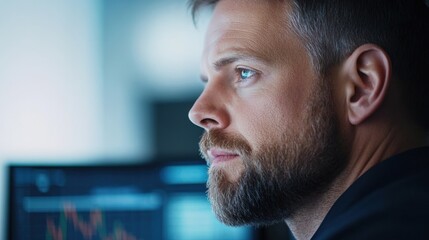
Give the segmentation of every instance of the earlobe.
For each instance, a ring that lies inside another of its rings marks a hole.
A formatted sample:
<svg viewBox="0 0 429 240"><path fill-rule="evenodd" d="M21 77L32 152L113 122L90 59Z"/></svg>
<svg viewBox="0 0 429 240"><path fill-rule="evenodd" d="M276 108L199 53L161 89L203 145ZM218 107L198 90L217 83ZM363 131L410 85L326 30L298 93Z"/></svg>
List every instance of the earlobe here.
<svg viewBox="0 0 429 240"><path fill-rule="evenodd" d="M348 118L351 124L356 125L360 124L377 111L385 98L387 90L391 80L391 64L390 59L386 52L375 44L365 44L356 49L346 61L343 71L346 73L347 79L346 89L347 105L347 110Z"/></svg>

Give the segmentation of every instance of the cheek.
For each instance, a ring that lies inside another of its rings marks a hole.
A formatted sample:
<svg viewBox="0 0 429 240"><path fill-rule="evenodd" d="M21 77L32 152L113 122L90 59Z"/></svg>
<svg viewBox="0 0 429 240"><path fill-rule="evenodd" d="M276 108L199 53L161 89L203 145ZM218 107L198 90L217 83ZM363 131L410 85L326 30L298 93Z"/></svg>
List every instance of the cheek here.
<svg viewBox="0 0 429 240"><path fill-rule="evenodd" d="M247 105L243 105L237 108L236 115L237 116L235 129L251 144L253 150L265 142L270 141L273 139L280 139L283 134L288 131L288 129L296 127L294 123L295 114L290 112L294 112L291 105L284 99L275 98L265 99L261 99L252 101L252 104Z"/></svg>
<svg viewBox="0 0 429 240"><path fill-rule="evenodd" d="M308 104L309 94L308 86L310 78L299 77L293 74L282 72L271 76L272 81L268 84L258 89L247 95L242 95L233 101L233 129L245 137L248 142L252 145L252 149L267 141L273 141L270 139L281 139L284 134L298 134L300 130L304 127L303 125L305 118L305 110Z"/></svg>

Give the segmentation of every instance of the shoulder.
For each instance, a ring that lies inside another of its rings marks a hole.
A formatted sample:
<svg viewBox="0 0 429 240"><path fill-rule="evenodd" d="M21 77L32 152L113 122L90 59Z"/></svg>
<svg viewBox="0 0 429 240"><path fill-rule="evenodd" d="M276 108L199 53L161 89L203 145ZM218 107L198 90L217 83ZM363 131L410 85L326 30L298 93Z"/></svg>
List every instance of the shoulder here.
<svg viewBox="0 0 429 240"><path fill-rule="evenodd" d="M429 239L429 158L423 157L424 158L407 157L403 157L387 163L370 172L365 176L350 187L336 202L313 238L318 240L327 239Z"/></svg>
<svg viewBox="0 0 429 240"><path fill-rule="evenodd" d="M351 208L337 216L329 225L325 232L318 239L414 239L429 239L429 195L428 188L420 189L415 187L397 186L391 186L363 199Z"/></svg>

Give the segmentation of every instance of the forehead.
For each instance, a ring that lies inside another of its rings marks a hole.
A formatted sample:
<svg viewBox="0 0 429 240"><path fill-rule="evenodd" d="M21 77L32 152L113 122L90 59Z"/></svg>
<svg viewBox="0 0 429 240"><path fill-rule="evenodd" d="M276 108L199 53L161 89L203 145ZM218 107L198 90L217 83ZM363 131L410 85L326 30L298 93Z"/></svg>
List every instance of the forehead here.
<svg viewBox="0 0 429 240"><path fill-rule="evenodd" d="M287 1L273 0L220 0L215 8L207 32L205 40L205 48L203 56L209 59L219 55L236 51L245 53L269 60L278 56L283 48L293 47L297 43L288 21L288 15L291 10L290 5Z"/></svg>
<svg viewBox="0 0 429 240"><path fill-rule="evenodd" d="M251 23L255 23L255 21L265 20L275 20L277 21L281 19L273 19L273 17L278 17L287 15L290 4L286 1L274 0L220 0L217 4L214 11L213 16L213 20L220 20L220 22L227 22L233 20L239 20L240 18L244 18ZM269 22L265 22L266 25Z"/></svg>

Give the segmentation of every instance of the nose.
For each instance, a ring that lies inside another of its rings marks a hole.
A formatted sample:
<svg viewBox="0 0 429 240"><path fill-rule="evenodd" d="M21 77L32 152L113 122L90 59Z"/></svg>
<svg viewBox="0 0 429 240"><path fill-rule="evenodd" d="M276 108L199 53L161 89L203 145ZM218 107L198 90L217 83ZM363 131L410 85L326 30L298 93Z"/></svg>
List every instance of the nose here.
<svg viewBox="0 0 429 240"><path fill-rule="evenodd" d="M190 110L188 116L192 123L206 130L221 129L226 128L229 124L229 116L227 111L222 101L220 96L214 92L212 93L206 88L200 96L196 101L193 106Z"/></svg>

